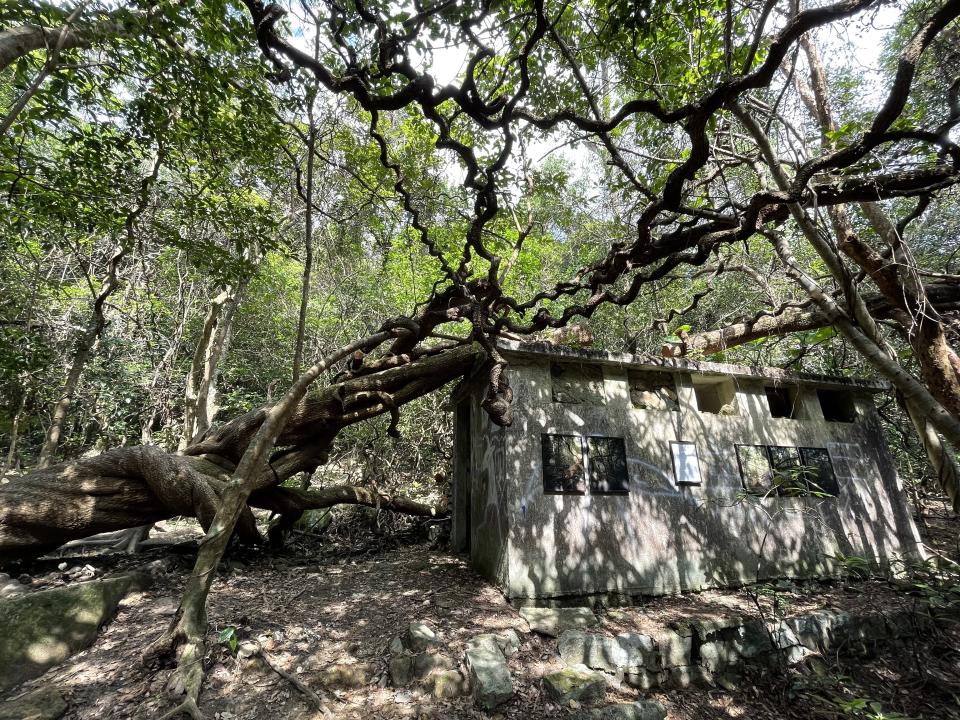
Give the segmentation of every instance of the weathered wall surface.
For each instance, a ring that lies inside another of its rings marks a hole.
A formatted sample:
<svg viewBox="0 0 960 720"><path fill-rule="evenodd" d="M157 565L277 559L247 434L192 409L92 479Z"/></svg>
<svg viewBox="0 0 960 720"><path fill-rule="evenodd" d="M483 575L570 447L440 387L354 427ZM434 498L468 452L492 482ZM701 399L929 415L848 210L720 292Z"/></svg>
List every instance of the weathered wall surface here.
<svg viewBox="0 0 960 720"><path fill-rule="evenodd" d="M468 395L457 402L454 409L454 442L452 464L452 477L451 548L457 552L466 552L469 548L469 542L471 502L470 497L472 430L471 426L472 398Z"/></svg>
<svg viewBox="0 0 960 720"><path fill-rule="evenodd" d="M480 572L502 583L509 597L519 599L593 593L660 594L753 582L772 577L816 577L836 572L835 554L864 556L879 564L918 553L919 539L881 433L871 395L864 393L854 395L860 420L855 423L825 423L814 389L800 389L801 419L771 418L762 380L737 379L737 416L698 413L691 375L676 373L679 411L636 409L631 401L626 367L603 365L600 398L594 382L580 398L569 384L563 387L564 399L584 402L554 402L549 358L511 358L511 383L515 393L515 422L509 429L494 429L474 400L472 427L473 522L472 556ZM625 437L629 475L629 495L546 495L543 491L541 433ZM754 496L743 493L735 444L827 447L841 488L837 498ZM702 486L676 486L669 443L675 439L695 442L703 479Z"/></svg>
<svg viewBox="0 0 960 720"><path fill-rule="evenodd" d="M486 413L479 409L480 394L478 389L471 398L470 427L470 461L468 474L470 515L468 532L471 562L482 575L499 584L505 585L507 581L508 521L509 506L508 477L506 462L506 431L492 423Z"/></svg>

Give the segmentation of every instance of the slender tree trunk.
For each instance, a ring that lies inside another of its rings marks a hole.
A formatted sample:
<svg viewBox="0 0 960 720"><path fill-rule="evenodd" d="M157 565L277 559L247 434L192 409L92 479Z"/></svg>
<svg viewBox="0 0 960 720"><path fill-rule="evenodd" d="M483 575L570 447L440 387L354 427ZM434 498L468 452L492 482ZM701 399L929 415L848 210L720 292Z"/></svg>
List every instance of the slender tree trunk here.
<svg viewBox="0 0 960 720"><path fill-rule="evenodd" d="M149 392L150 411L145 415L141 425L141 444L153 444L153 427L159 410L158 405L158 387L165 373L169 376L168 370L173 366L180 350L180 346L190 310L181 281L180 296L177 303L179 320L165 354L155 369L150 383Z"/></svg>
<svg viewBox="0 0 960 720"><path fill-rule="evenodd" d="M17 451L17 447L19 436L19 431L20 423L24 413L28 396L30 391L28 386L24 388L18 409L13 418L12 423L10 441L9 447L3 470L3 474L13 469L16 465Z"/></svg>
<svg viewBox="0 0 960 720"><path fill-rule="evenodd" d="M955 457L942 441L934 428L927 420L923 412L911 402L904 402L906 410L923 445L926 455L940 487L949 499L955 513L960 513L960 468Z"/></svg>
<svg viewBox="0 0 960 720"><path fill-rule="evenodd" d="M960 419L960 376L956 369L958 362L956 352L949 345L940 315L930 300L916 266L916 262L894 223L878 203L863 202L857 204L870 226L887 247L886 257L857 236L853 229L846 205L830 206L829 214L840 250L855 262L874 282L893 310L892 316L897 320L919 366L921 376L931 395L955 418ZM950 452L944 447L924 412L918 407L916 399L906 401L908 413L922 443L930 464L955 510L960 509L960 485L956 462ZM822 143L829 148L834 149L833 133L836 129L829 94L826 72L817 48L811 37L803 37L801 44L809 64L811 85L809 92L801 88L801 96L820 126Z"/></svg>
<svg viewBox="0 0 960 720"><path fill-rule="evenodd" d="M82 374L94 346L99 339L106 324L105 307L106 301L119 285L117 273L119 265L126 252L124 246L118 245L108 263L107 276L93 303L92 316L87 328L78 339L70 364L66 380L57 401L39 458L38 467L42 469L49 467L52 463L60 443L65 421Z"/></svg>
<svg viewBox="0 0 960 720"><path fill-rule="evenodd" d="M316 131L311 112L310 117L310 125L307 136L306 145L306 181L302 199L305 203L305 228L304 239L305 245L304 262L298 323L293 362L292 375L294 383L300 375L311 286L310 285L313 261L313 207Z"/></svg>
<svg viewBox="0 0 960 720"><path fill-rule="evenodd" d="M105 303L119 286L118 272L120 263L126 254L127 248L134 245L136 224L148 205L152 186L157 180L165 155L165 148L161 142L150 173L141 180L136 202L125 217L125 244L118 244L108 262L106 279L94 299L91 319L86 330L78 340L64 386L54 410L53 417L40 453L38 467L42 469L50 466L57 452L66 418L81 376L94 346L100 338L106 324Z"/></svg>
<svg viewBox="0 0 960 720"><path fill-rule="evenodd" d="M264 488L264 477L270 483L269 473L263 473L263 467L277 440L304 397L310 385L328 368L359 350L369 351L393 336L389 330L381 332L341 348L320 360L302 375L280 401L266 411L263 420L221 495L217 511L201 544L193 570L187 581L179 607L167 635L154 644L148 653L167 653L175 648L178 656L178 674L187 695L184 705L173 712L186 710L193 715L203 678L202 659L205 654L206 600L216 574L216 569L238 522L247 507L247 500L253 491Z"/></svg>
<svg viewBox="0 0 960 720"><path fill-rule="evenodd" d="M232 326L232 320L249 280L244 279L235 287L228 287L211 301L211 305L206 317L200 339L197 345L186 381L183 431L178 447L179 452L198 441L209 429L216 412L216 383L222 358L227 347Z"/></svg>

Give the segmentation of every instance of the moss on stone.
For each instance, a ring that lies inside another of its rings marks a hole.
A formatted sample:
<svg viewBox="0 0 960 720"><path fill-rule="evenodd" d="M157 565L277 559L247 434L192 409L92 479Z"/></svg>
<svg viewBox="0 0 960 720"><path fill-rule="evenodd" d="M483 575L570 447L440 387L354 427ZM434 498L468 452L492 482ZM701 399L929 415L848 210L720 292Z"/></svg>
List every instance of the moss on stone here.
<svg viewBox="0 0 960 720"><path fill-rule="evenodd" d="M119 603L134 582L136 576L129 575L116 578L97 580L18 596L0 602L0 691L6 690L41 674L51 667L62 662L72 654L92 644L100 626L113 615Z"/></svg>

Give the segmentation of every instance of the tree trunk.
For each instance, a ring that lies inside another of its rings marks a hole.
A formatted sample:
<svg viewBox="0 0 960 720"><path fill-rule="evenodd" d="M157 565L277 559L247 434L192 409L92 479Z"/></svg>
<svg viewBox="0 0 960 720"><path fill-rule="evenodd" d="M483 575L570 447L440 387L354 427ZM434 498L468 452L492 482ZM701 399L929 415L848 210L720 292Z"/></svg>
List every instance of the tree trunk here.
<svg viewBox="0 0 960 720"><path fill-rule="evenodd" d="M910 402L904 402L906 410L923 445L926 455L940 487L948 498L955 513L960 513L960 468L955 457L948 448L944 445L936 431L926 419L923 413Z"/></svg>
<svg viewBox="0 0 960 720"><path fill-rule="evenodd" d="M107 13L98 13L92 21L82 27L72 26L73 21L79 13L75 13L69 21L58 27L45 27L33 24L29 24L8 28L0 31L0 73L19 58L33 52L58 45L61 51L77 48L87 47L99 41L111 38L128 36L133 28L137 28L139 23L163 12L162 2L145 11L131 11L126 8ZM83 8L84 4L80 3L77 10Z"/></svg>
<svg viewBox="0 0 960 720"><path fill-rule="evenodd" d="M878 203L862 202L857 205L871 227L886 246L886 257L854 233L846 205L833 205L828 210L840 250L856 263L875 284L890 306L894 318L912 349L926 387L939 404L956 419L960 420L960 374L956 369L960 361L948 342L940 314L934 306L919 275L916 262L895 224ZM908 412L922 442L931 466L956 510L960 504L956 463L941 442L916 398L906 397ZM833 133L836 129L830 101L826 74L817 47L808 35L800 41L810 66L811 93L800 93L820 126L823 145L834 149ZM953 447L960 447L953 437Z"/></svg>
<svg viewBox="0 0 960 720"><path fill-rule="evenodd" d="M831 319L808 301L802 305L787 306L774 312L763 312L715 330L685 334L680 341L665 343L660 352L667 357L678 357L694 354L712 354L762 338L813 330L833 325ZM924 292L937 313L960 311L960 282L938 280L924 285ZM869 312L878 319L891 319L896 311L884 296L873 293L864 295L864 301Z"/></svg>
<svg viewBox="0 0 960 720"><path fill-rule="evenodd" d="M184 283L181 276L180 289L177 304L179 320L163 357L160 362L154 370L148 391L149 404L150 410L145 416L141 424L141 444L153 444L153 427L159 413L158 400L158 388L165 373L169 382L169 370L173 367L178 356L191 305L187 300L186 294L183 289Z"/></svg>
<svg viewBox="0 0 960 720"><path fill-rule="evenodd" d="M83 334L78 338L67 376L58 401L55 406L51 422L39 457L38 468L43 469L51 466L60 442L64 424L81 376L94 346L99 339L106 324L104 308L107 299L118 287L117 269L126 251L123 246L117 246L108 263L107 276L93 303L91 320Z"/></svg>
<svg viewBox="0 0 960 720"><path fill-rule="evenodd" d="M16 462L20 423L24 413L28 396L30 391L28 386L23 389L23 392L18 409L13 418L12 423L9 447L3 470L0 476L15 468Z"/></svg>
<svg viewBox="0 0 960 720"><path fill-rule="evenodd" d="M238 417L177 456L150 445L122 448L15 477L0 486L0 562L41 555L68 541L106 532L141 526L178 515L196 517L206 529L222 504L221 497L271 410L263 406ZM396 409L471 371L484 354L478 347L466 345L393 363L373 364L374 372L349 377L295 402L290 419L277 437L277 449L266 462L244 469L253 479L249 505L289 513L308 508L329 506L317 502L344 502L343 490L335 488L303 493L276 486L300 472L310 472L324 462L334 437L346 426ZM237 534L252 542L259 538L249 517ZM379 499L383 508L400 501ZM362 489L355 491L354 498L368 497Z"/></svg>
<svg viewBox="0 0 960 720"><path fill-rule="evenodd" d="M186 583L180 605L166 634L148 649L147 656L176 654L177 664L176 683L185 690L186 700L170 714L175 714L184 709L194 714L203 678L202 659L205 655L206 601L220 561L235 530L242 521L245 513L249 516L248 500L254 491L263 490L274 484L269 472L264 472L264 463L270 468L269 457L287 425L301 405L311 384L327 369L358 351L370 352L395 334L389 330L382 331L343 347L323 358L301 375L282 399L262 412L262 419L220 495L217 509L199 549L193 570ZM333 438L329 436L321 447L325 453Z"/></svg>
<svg viewBox="0 0 960 720"><path fill-rule="evenodd" d="M94 299L91 319L85 332L79 339L61 396L54 410L52 421L40 454L38 468L44 469L50 466L58 448L65 420L82 373L94 346L99 339L106 324L105 304L108 298L119 287L118 268L128 248L135 245L135 230L137 222L148 206L151 189L158 177L165 155L165 145L160 141L152 166L151 172L141 180L134 205L126 214L124 225L126 245L118 244L108 262L106 279Z"/></svg>
<svg viewBox="0 0 960 720"><path fill-rule="evenodd" d="M311 111L310 116L310 123L306 143L306 180L305 187L302 197L305 203L305 228L304 235L305 249L298 326L294 353L292 373L293 381L300 377L306 326L306 321L310 296L310 285L313 260L313 204L316 132Z"/></svg>
<svg viewBox="0 0 960 720"><path fill-rule="evenodd" d="M205 320L201 337L197 345L186 381L183 429L178 447L179 452L198 441L206 434L217 411L216 402L216 382L219 372L219 364L228 344L234 314L240 302L248 280L244 279L236 288L228 287L213 300Z"/></svg>

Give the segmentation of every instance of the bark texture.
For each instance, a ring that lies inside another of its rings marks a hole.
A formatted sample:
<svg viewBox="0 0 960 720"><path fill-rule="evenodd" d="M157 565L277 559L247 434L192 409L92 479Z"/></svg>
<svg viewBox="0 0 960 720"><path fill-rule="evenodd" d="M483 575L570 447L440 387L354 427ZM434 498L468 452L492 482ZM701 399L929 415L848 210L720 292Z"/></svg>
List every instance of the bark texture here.
<svg viewBox="0 0 960 720"><path fill-rule="evenodd" d="M248 283L244 281L236 287L229 287L213 299L205 319L200 339L195 350L185 388L184 418L183 429L178 450L183 451L190 445L198 441L207 433L218 409L216 405L216 385L221 360L228 346L233 317Z"/></svg>
<svg viewBox="0 0 960 720"><path fill-rule="evenodd" d="M671 342L664 345L661 352L666 357L680 357L690 355L715 353L762 338L814 330L832 325L831 319L811 302L800 305L792 305L773 311L766 311L715 330L684 334L679 342ZM924 293L933 307L940 313L960 311L960 283L949 280L938 280L924 284ZM864 301L869 311L875 318L884 320L894 318L895 309L886 298L878 293L864 295Z"/></svg>
<svg viewBox="0 0 960 720"><path fill-rule="evenodd" d="M272 409L264 406L234 419L179 455L167 453L152 445L112 449L104 454L38 470L0 483L0 562L37 556L69 541L104 532L140 526L178 515L195 516L208 529L243 458ZM276 440L276 450L260 463L251 465L245 470L252 479L249 505L273 510L287 515L344 502L369 504L416 514L429 514L432 510L406 500L375 494L363 488L330 488L306 493L276 486L299 472L311 471L326 461L334 437L347 425L391 411L466 374L484 359L483 352L472 344L412 359L372 364L373 373L347 377L297 401ZM239 520L237 535L248 542L260 541L248 511Z"/></svg>

